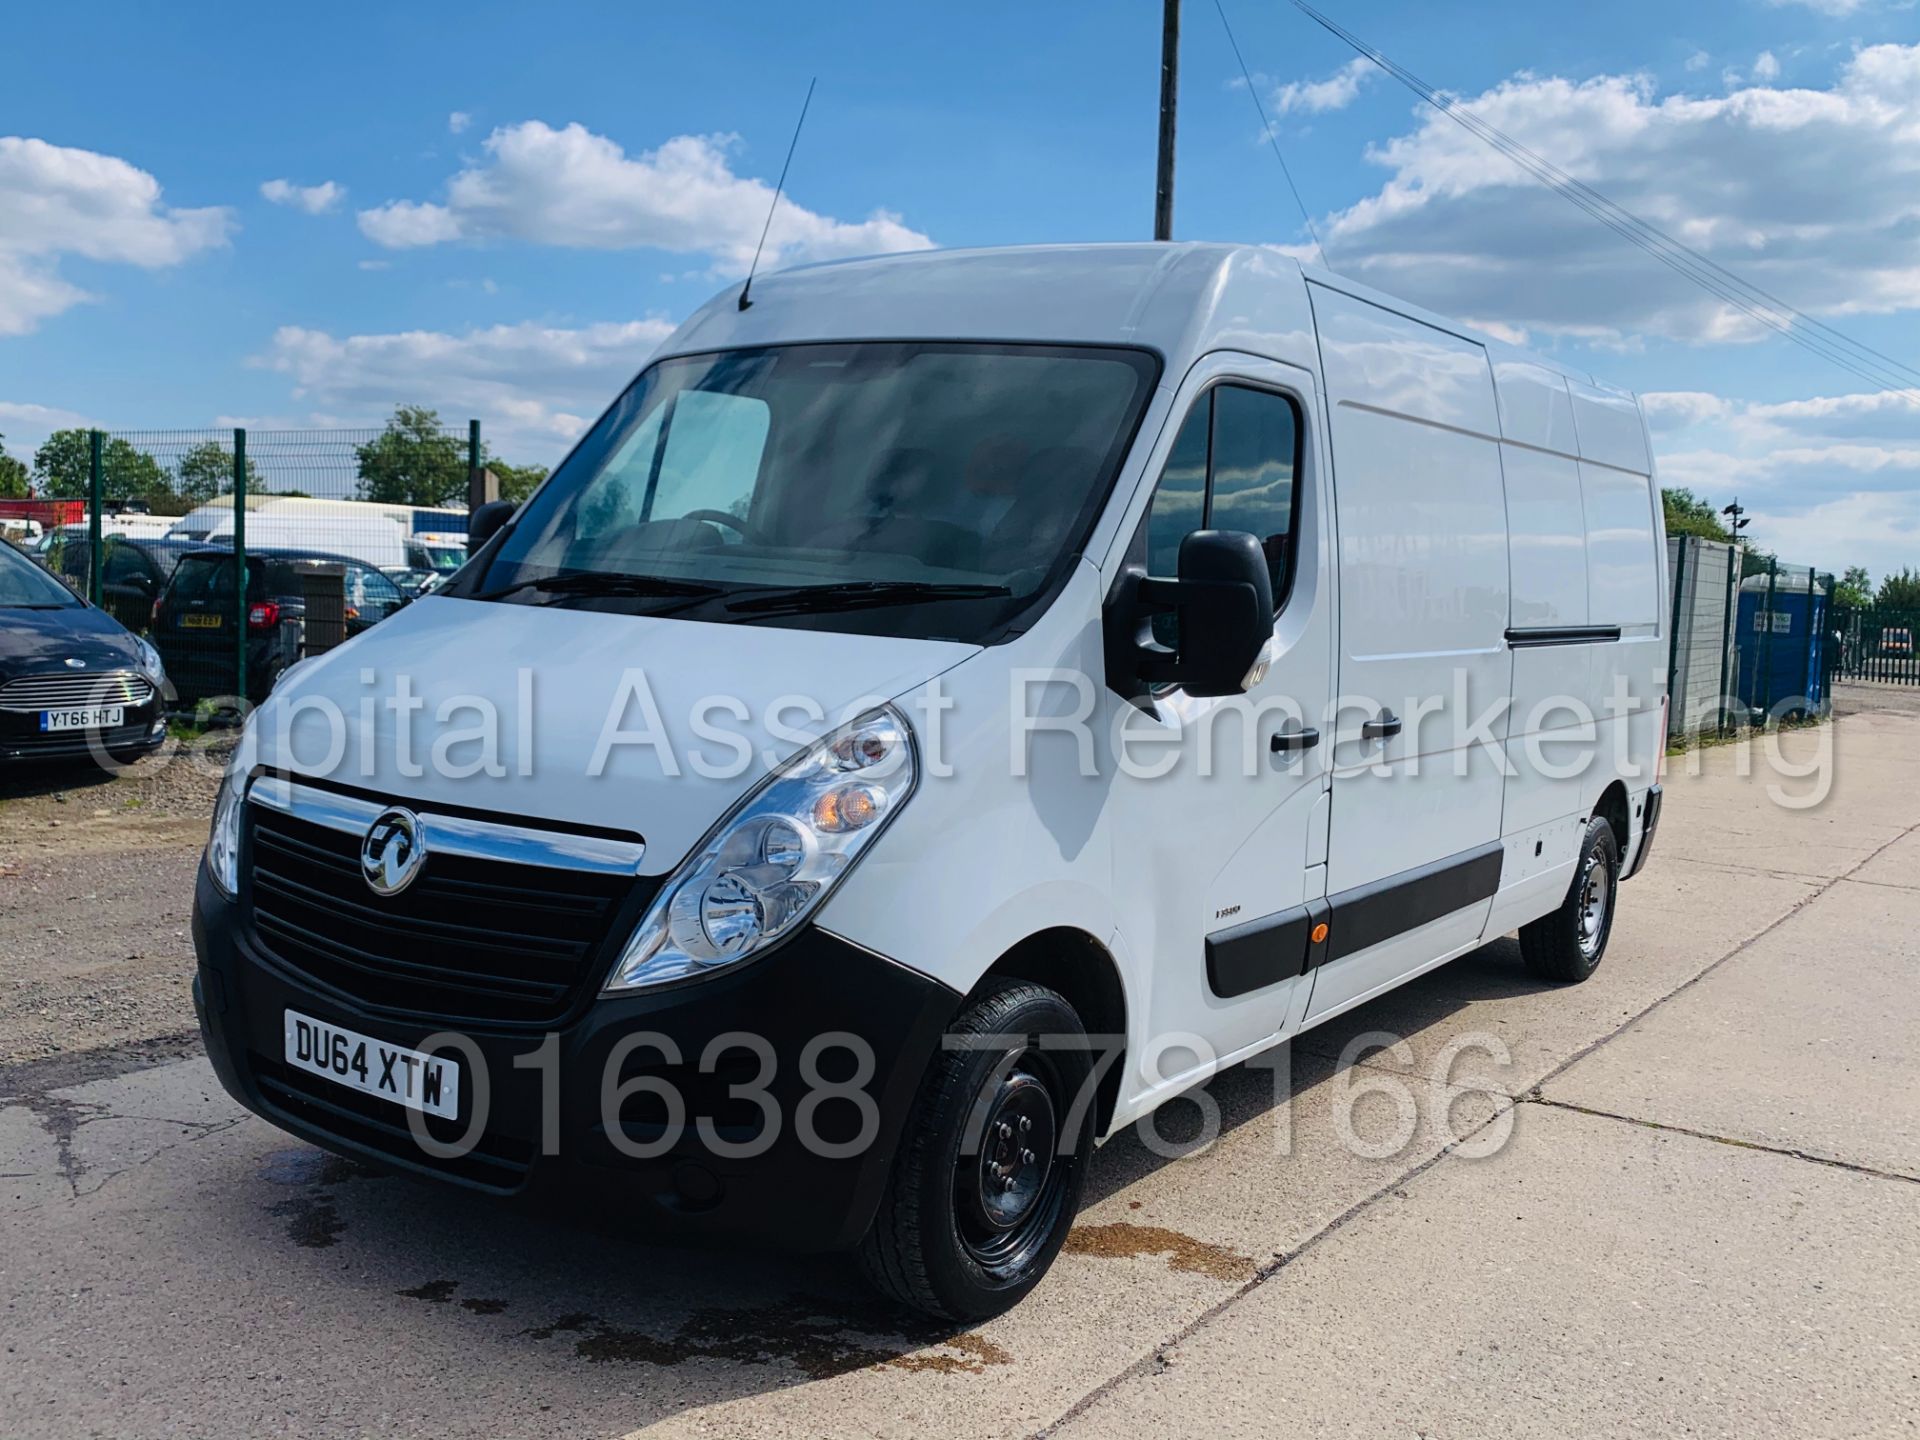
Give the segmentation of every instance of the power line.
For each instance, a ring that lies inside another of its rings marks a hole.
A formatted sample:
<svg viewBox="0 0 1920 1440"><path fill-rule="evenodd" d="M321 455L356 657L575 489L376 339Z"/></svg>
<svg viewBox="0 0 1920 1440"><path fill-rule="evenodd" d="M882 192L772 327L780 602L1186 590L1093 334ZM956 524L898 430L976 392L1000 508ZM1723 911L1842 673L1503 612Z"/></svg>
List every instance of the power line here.
<svg viewBox="0 0 1920 1440"><path fill-rule="evenodd" d="M1303 0L1288 0L1297 9L1489 146L1499 151L1548 188L1682 276L1760 324L1873 385L1920 399L1912 381L1920 380L1920 371L1859 341L1787 304L1761 287L1723 267L1562 170L1458 104Z"/></svg>
<svg viewBox="0 0 1920 1440"><path fill-rule="evenodd" d="M1240 66L1247 89L1261 121L1263 131L1279 164L1286 182L1323 265L1330 265L1326 250L1318 235L1289 168L1278 144L1274 128L1268 118L1249 70L1243 57L1221 0L1215 0L1215 5L1236 59Z"/></svg>

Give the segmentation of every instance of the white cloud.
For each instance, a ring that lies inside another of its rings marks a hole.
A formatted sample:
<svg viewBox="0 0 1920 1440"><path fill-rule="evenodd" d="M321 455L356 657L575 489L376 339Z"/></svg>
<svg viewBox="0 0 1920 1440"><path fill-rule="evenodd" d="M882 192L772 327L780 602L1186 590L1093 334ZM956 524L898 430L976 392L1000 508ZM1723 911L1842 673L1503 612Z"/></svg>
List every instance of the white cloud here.
<svg viewBox="0 0 1920 1440"><path fill-rule="evenodd" d="M331 181L311 186L297 186L282 177L262 183L259 193L270 202L299 209L310 215L319 215L334 209L346 193L345 187Z"/></svg>
<svg viewBox="0 0 1920 1440"><path fill-rule="evenodd" d="M453 111L448 117L448 129L451 134L458 135L465 132L471 125L472 118L469 113L461 111Z"/></svg>
<svg viewBox="0 0 1920 1440"><path fill-rule="evenodd" d="M1773 8L1798 6L1832 17L1842 17L1850 15L1865 7L1867 0L1767 0Z"/></svg>
<svg viewBox="0 0 1920 1440"><path fill-rule="evenodd" d="M1920 563L1920 397L1905 392L1879 391L1770 402L1743 402L1703 392L1667 392L1642 396L1654 431L1661 484L1694 489L1717 508L1737 495L1752 513L1751 537L1786 561L1835 571L1861 563L1876 575Z"/></svg>
<svg viewBox="0 0 1920 1440"><path fill-rule="evenodd" d="M452 420L479 417L496 451L515 461L551 462L617 394L674 326L664 319L652 318L566 328L527 323L474 329L461 334L421 331L334 336L328 332L287 325L276 331L267 350L250 363L291 377L294 398L325 412L336 423L379 423L398 404L428 404Z"/></svg>
<svg viewBox="0 0 1920 1440"><path fill-rule="evenodd" d="M24 461L30 461L33 453L54 430L73 428L93 428L99 423L91 417L68 409L33 403L0 401L0 434L5 436L4 446L7 452Z"/></svg>
<svg viewBox="0 0 1920 1440"><path fill-rule="evenodd" d="M161 185L152 175L116 157L16 136L0 136L0 335L28 334L43 320L96 297L63 279L57 270L63 255L153 269L174 266L208 249L226 244L234 223L226 207L176 208L161 204Z"/></svg>
<svg viewBox="0 0 1920 1440"><path fill-rule="evenodd" d="M1771 50L1763 50L1756 58L1752 68L1753 78L1758 81L1771 82L1777 79L1781 72L1781 64Z"/></svg>
<svg viewBox="0 0 1920 1440"><path fill-rule="evenodd" d="M1657 431L1683 428L1728 416L1735 410L1732 402L1710 392L1653 392L1642 395L1641 400L1650 425Z"/></svg>
<svg viewBox="0 0 1920 1440"><path fill-rule="evenodd" d="M1294 81L1279 87L1271 96L1271 104L1278 113L1324 113L1343 109L1356 99L1362 86L1379 72L1373 62L1359 56L1327 78L1317 81Z"/></svg>
<svg viewBox="0 0 1920 1440"><path fill-rule="evenodd" d="M357 268L363 271L383 271L391 268L391 262L384 259L362 259L357 262Z"/></svg>
<svg viewBox="0 0 1920 1440"><path fill-rule="evenodd" d="M1706 68L1711 62L1711 56L1706 50L1695 50L1684 63L1684 68L1689 72L1697 72Z"/></svg>
<svg viewBox="0 0 1920 1440"><path fill-rule="evenodd" d="M1465 103L1475 114L1716 261L1815 314L1887 313L1920 307L1920 46L1884 45L1856 52L1829 89L1749 87L1721 97L1658 96L1643 77L1605 76L1583 82L1522 74ZM1416 129L1368 152L1391 176L1377 192L1327 220L1321 231L1336 269L1442 311L1577 337L1644 332L1695 341L1751 341L1769 332L1601 226L1443 115L1425 110Z"/></svg>
<svg viewBox="0 0 1920 1440"><path fill-rule="evenodd" d="M444 203L401 200L359 212L360 228L373 241L389 248L428 246L463 239L508 238L556 246L607 249L650 247L681 253L709 253L723 272L742 273L750 260L774 194L766 181L735 175L729 161L737 136L681 136L634 157L614 141L573 123L561 129L530 121L493 130L484 143L486 162L459 172L448 183ZM784 196L769 239L766 264L930 248L932 241L888 211L877 210L863 222L843 222L806 209Z"/></svg>

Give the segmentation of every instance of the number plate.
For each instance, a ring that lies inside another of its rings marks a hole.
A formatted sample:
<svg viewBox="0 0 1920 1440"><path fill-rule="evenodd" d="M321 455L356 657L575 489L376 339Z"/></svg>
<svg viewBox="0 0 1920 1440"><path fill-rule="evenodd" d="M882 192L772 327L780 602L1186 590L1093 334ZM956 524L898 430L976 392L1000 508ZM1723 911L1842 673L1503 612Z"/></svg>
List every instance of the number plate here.
<svg viewBox="0 0 1920 1440"><path fill-rule="evenodd" d="M39 715L39 728L42 733L77 730L114 728L124 724L125 706L106 706L44 711Z"/></svg>
<svg viewBox="0 0 1920 1440"><path fill-rule="evenodd" d="M181 628L214 629L222 628L223 616L217 613L188 613L181 616Z"/></svg>
<svg viewBox="0 0 1920 1440"><path fill-rule="evenodd" d="M290 1065L355 1090L410 1108L449 1119L457 1118L460 1076L458 1062L400 1047L289 1010L284 1013L285 1061Z"/></svg>

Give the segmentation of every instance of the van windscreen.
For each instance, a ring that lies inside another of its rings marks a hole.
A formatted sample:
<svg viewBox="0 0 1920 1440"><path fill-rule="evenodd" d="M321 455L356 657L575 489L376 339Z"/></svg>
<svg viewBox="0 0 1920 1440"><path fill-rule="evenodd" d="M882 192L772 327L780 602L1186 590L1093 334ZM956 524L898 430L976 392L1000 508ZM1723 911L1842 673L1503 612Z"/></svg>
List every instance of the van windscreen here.
<svg viewBox="0 0 1920 1440"><path fill-rule="evenodd" d="M487 570L465 593L532 603L623 603L711 621L780 614L789 623L950 636L991 632L1063 576L1100 510L1157 376L1158 361L1146 352L1120 348L896 342L800 345L672 359L651 367L607 414L524 510ZM670 608L644 594L649 580L676 595Z"/></svg>

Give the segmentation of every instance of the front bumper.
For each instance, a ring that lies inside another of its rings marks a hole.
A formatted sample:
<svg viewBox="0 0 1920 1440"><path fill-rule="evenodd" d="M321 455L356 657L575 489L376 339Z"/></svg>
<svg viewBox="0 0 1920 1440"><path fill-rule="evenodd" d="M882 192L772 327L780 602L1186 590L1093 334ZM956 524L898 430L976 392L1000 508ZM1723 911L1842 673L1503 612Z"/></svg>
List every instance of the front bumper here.
<svg viewBox="0 0 1920 1440"><path fill-rule="evenodd" d="M919 1082L961 997L927 977L811 926L765 958L706 979L628 996L598 998L550 1030L509 1027L466 1028L478 1066L451 1047L424 1045L437 1026L381 1018L319 991L279 968L250 931L242 907L219 892L201 867L192 927L199 965L193 993L207 1052L224 1086L245 1107L283 1129L333 1151L496 1193L624 1204L629 1227L644 1234L725 1236L800 1251L850 1248L870 1225ZM414 1140L404 1109L283 1064L283 1012L289 1008L393 1044L444 1053L462 1063L459 1115L426 1127L443 1144L470 1128L476 1105L485 1105L474 1148L459 1159L434 1158ZM773 1057L772 1077L760 1085L764 1062L735 1037L762 1036ZM873 1058L869 1076L859 1085L849 1041ZM621 1152L614 1138L658 1152L641 1159ZM681 1124L660 1096L668 1088L683 1102ZM665 1040L671 1049L627 1043L638 1034Z"/></svg>
<svg viewBox="0 0 1920 1440"><path fill-rule="evenodd" d="M1644 802L1640 840L1629 867L1623 874L1622 879L1631 878L1639 873L1644 866L1654 842L1663 804L1663 787L1657 782L1650 787Z"/></svg>
<svg viewBox="0 0 1920 1440"><path fill-rule="evenodd" d="M0 762L77 760L89 758L102 751L121 761L150 753L166 739L162 700L157 694L148 704L126 707L123 724L103 731L60 731L45 733L39 730L37 713L0 712Z"/></svg>

